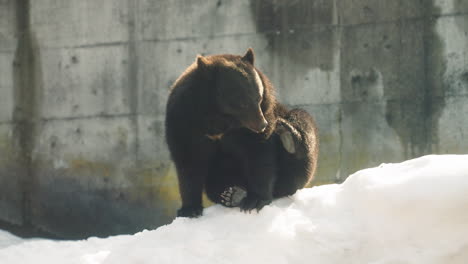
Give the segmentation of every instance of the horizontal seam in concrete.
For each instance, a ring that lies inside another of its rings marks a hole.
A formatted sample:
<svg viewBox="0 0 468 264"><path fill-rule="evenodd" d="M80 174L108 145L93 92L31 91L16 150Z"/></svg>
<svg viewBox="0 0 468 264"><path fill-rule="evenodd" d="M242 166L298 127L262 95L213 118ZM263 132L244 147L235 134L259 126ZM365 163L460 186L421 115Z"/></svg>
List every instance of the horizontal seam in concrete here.
<svg viewBox="0 0 468 264"><path fill-rule="evenodd" d="M361 100L338 102L321 103L299 104L284 104L287 106L291 108L302 107L321 106L325 106L336 105L338 106L350 104L363 103L373 104L398 102L407 103L414 103L414 100L411 98L405 99L407 98L394 98L390 99L370 100ZM468 94L455 94L451 95L439 96L435 96L430 100L439 100L443 98L468 98Z"/></svg>
<svg viewBox="0 0 468 264"><path fill-rule="evenodd" d="M193 36L170 38L145 38L137 39L138 42L162 42L193 41L203 39L216 39L233 37L237 37L270 34L293 34L288 31L291 30L314 30L323 28L327 28L333 30L343 27L344 28L358 27L362 26L377 25L394 24L406 21L422 21L426 18L423 16L418 16L414 17L404 17L393 20L375 21L351 24L326 24L302 25L294 25L286 30L278 30L260 31L244 32L228 34L220 34L197 36ZM73 46L43 46L42 48L46 50L63 49L73 49L94 48L114 46L122 46L129 45L129 41L115 41L113 42L106 42L91 44L85 44ZM468 16L468 13L458 12L460 13L453 13L437 15L432 15L429 17L436 19L449 17ZM0 50L2 52L14 52L14 50Z"/></svg>
<svg viewBox="0 0 468 264"><path fill-rule="evenodd" d="M130 113L127 113L123 114L110 114L90 115L77 116L69 117L43 117L38 120L42 122L57 121L68 121L84 119L112 119L137 116L139 114Z"/></svg>
<svg viewBox="0 0 468 264"><path fill-rule="evenodd" d="M47 50L66 49L77 49L96 48L102 47L121 46L125 46L129 44L129 42L127 41L117 41L115 42L107 42L91 44L87 44L72 46L43 46L42 49Z"/></svg>
<svg viewBox="0 0 468 264"><path fill-rule="evenodd" d="M398 24L396 23L407 22L423 21L428 18L423 16L417 16L413 17L404 17L396 20L392 20L374 21L360 23L350 24L339 25L345 28L352 27L368 26L373 25ZM453 13L453 14L431 15L429 18L436 19L452 17L463 16L468 16L468 13Z"/></svg>
<svg viewBox="0 0 468 264"><path fill-rule="evenodd" d="M76 48L86 48L101 47L114 46L123 45L127 45L128 43L128 41L116 41L114 42L107 42L91 44L85 44L76 46Z"/></svg>
<svg viewBox="0 0 468 264"><path fill-rule="evenodd" d="M237 37L259 35L267 35L272 34L270 35L281 34L291 34L293 33L288 31L293 30L315 30L325 28L335 29L341 26L340 25L332 24L318 24L312 25L307 26L301 25L296 25L292 26L286 30L277 30L259 31L243 32L227 34L220 34L197 36L178 37L172 38L142 38L141 41L150 42L161 42L182 41L192 40L207 39L213 39L231 37Z"/></svg>
<svg viewBox="0 0 468 264"><path fill-rule="evenodd" d="M334 30L334 29L342 27L355 26L367 25L376 24L382 24L395 23L399 21L397 20L391 21L385 21L369 23L355 24L346 25L332 24L318 24L306 26L300 25L296 25L292 26L286 30L276 30L260 31L244 32L228 34L220 34L197 36L193 36L170 38L145 38L137 39L137 41L142 42L154 42L191 41L203 39L216 39L234 37L251 36L255 35L276 34L291 34L288 30L315 30L325 28ZM116 41L112 42L107 42L91 44L85 44L73 46L50 46L44 45L46 46L41 47L46 50L63 49L71 49L94 48L114 46L122 46L129 45L129 41Z"/></svg>
<svg viewBox="0 0 468 264"><path fill-rule="evenodd" d="M37 121L42 122L67 121L79 120L94 119L114 119L130 117L134 117L136 116L142 118L152 118L156 121L163 122L166 118L159 115L155 115L135 113L128 114L124 114L104 115L90 115L70 117L47 117L41 118ZM0 125L10 124L11 125L16 124L21 122L23 121L7 120L1 120Z"/></svg>
<svg viewBox="0 0 468 264"><path fill-rule="evenodd" d="M322 106L339 105L339 106L348 104L363 103L377 104L387 102L397 101L401 101L403 100L395 99L379 99L375 100L357 100L339 101L323 103L319 103L301 104L287 104L287 106L292 107L298 107L317 106Z"/></svg>
<svg viewBox="0 0 468 264"><path fill-rule="evenodd" d="M247 33L239 33L225 34L221 34L202 36L190 36L186 37L166 38L153 38L155 39L149 38L143 38L142 41L147 42L170 42L175 41L173 42L182 41L191 41L203 39L214 39L230 37L235 37L250 36L262 34L263 33L257 32L249 32Z"/></svg>
<svg viewBox="0 0 468 264"><path fill-rule="evenodd" d="M286 30L303 30L311 29L313 30L323 28L329 28L333 30L337 28L345 27L356 27L363 26L376 25L395 24L407 21L409 22L414 21L424 21L425 17L423 16L418 16L414 17L404 17L394 20L375 21L362 23L350 24L318 24L306 26L300 25L294 25ZM274 34L283 34L283 30L270 30L268 31L258 31L246 32L227 34L219 34L203 36L190 36L186 37L166 38L143 38L139 41L150 42L160 42L183 41L190 41L202 39L212 39L228 37L249 36L255 35ZM430 16L435 19L448 17L461 16L468 16L468 13L449 13L451 14L434 15ZM286 31L285 34L291 34L287 31Z"/></svg>
<svg viewBox="0 0 468 264"><path fill-rule="evenodd" d="M171 42L188 41L192 41L204 39L217 39L233 37L237 37L259 35L267 35L294 34L291 32L290 34L289 30L315 30L319 28L327 28L330 30L335 30L341 28L375 25L396 24L401 22L401 20L393 20L391 21L383 21L377 22L356 24L342 25L333 24L325 25L327 24L312 26L294 26L286 30L277 30L263 31L244 33L223 34L217 35L197 36L170 38L165 39L161 38L156 38L152 39L148 38L144 38L140 41L147 42ZM405 20L412 21L423 20L422 16L421 18L417 18L407 19Z"/></svg>

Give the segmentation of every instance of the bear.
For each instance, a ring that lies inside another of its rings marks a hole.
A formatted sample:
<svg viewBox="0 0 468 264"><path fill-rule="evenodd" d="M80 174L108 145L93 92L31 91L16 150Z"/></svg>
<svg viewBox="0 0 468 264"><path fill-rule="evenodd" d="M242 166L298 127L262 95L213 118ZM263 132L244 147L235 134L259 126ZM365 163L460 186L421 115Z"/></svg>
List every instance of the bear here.
<svg viewBox="0 0 468 264"><path fill-rule="evenodd" d="M303 109L289 109L276 100L274 88L268 78L254 66L255 58L253 49L249 48L244 55L225 54L206 56L198 55L194 63L186 69L171 87L166 107L165 134L167 145L177 173L182 206L177 212L178 217L196 217L203 214L202 193L205 192L210 200L228 207L239 207L242 211L249 212L255 209L259 211L275 199L291 195L308 184L316 172L319 146L317 128L311 115Z"/></svg>

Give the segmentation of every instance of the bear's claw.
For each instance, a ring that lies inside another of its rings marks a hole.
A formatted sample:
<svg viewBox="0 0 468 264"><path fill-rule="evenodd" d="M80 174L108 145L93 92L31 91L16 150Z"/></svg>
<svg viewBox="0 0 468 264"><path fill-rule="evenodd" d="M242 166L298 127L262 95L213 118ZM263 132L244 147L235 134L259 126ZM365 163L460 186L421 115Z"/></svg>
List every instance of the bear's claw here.
<svg viewBox="0 0 468 264"><path fill-rule="evenodd" d="M271 203L272 201L272 199L261 199L256 197L248 196L243 199L240 206L242 212L248 212L250 213L254 208L258 212L265 206Z"/></svg>

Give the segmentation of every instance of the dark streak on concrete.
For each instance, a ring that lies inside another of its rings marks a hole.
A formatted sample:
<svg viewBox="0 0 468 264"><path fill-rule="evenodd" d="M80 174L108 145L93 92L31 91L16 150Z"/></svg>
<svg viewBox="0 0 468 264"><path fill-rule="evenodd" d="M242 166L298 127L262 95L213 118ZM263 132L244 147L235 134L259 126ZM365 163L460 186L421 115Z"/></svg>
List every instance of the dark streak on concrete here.
<svg viewBox="0 0 468 264"><path fill-rule="evenodd" d="M428 122L424 125L428 133L426 141L428 145L427 149L429 153L437 153L439 149L438 124L440 117L445 106L445 91L444 74L446 70L446 60L443 54L444 48L444 44L438 35L436 28L437 19L433 16L441 12L440 8L436 7L435 0L431 0L430 5L425 6L424 41L424 61L426 77L426 90L424 104L424 119Z"/></svg>
<svg viewBox="0 0 468 264"><path fill-rule="evenodd" d="M387 100L386 117L387 122L397 133L405 148L405 157L409 159L429 153L438 153L438 121L445 105L445 86L443 76L446 69L445 60L443 53L444 45L437 32L435 27L441 11L435 4L433 0L420 2L423 17L423 21L400 21L400 50L399 73L400 91L406 91L411 90L411 94L397 100ZM412 68L405 68L409 61ZM392 87L385 87L388 94ZM413 79L412 81L403 82L407 79ZM411 50L409 54L404 53L408 50ZM405 43L409 40L415 43ZM410 35L406 39L404 34ZM404 29L408 31L403 34ZM412 45L418 47L413 49Z"/></svg>
<svg viewBox="0 0 468 264"><path fill-rule="evenodd" d="M468 56L468 52L465 56L465 62L464 69L462 69L462 73L460 75L455 77L459 79L459 83L463 86L467 88L462 92L467 92L468 90L468 61L466 61ZM468 13L466 15L458 17L455 18L455 21L460 31L466 36L468 36ZM463 11L468 12L468 5L468 1L464 0L454 0L454 10L459 10Z"/></svg>
<svg viewBox="0 0 468 264"><path fill-rule="evenodd" d="M19 158L21 166L25 169L21 172L22 200L22 205L23 227L26 229L33 229L32 220L32 197L36 181L34 174L32 152L35 142L36 127L35 122L39 113L38 108L38 98L39 90L42 83L40 79L41 75L39 59L39 52L36 41L30 29L29 0L17 0L16 5L18 44L15 55L13 76L14 90L14 108L13 119L15 123L14 132L14 136L19 148Z"/></svg>
<svg viewBox="0 0 468 264"><path fill-rule="evenodd" d="M335 30L332 26L333 21L334 1L312 0L282 1L260 0L251 0L250 6L254 18L257 31L264 34L268 42L267 49L274 55L283 58L291 60L289 63L304 65L305 70L312 68L319 68L325 71L329 71L333 69L333 58L335 50L336 35Z"/></svg>

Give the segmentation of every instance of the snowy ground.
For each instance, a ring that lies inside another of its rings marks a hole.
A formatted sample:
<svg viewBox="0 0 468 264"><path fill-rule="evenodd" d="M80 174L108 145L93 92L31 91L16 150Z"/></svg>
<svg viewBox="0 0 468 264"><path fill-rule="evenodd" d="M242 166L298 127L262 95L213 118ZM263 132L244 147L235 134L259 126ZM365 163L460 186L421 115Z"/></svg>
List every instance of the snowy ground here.
<svg viewBox="0 0 468 264"><path fill-rule="evenodd" d="M360 171L352 175L342 185L328 185L302 190L292 197L279 200L264 208L260 213L244 214L237 210L215 206L205 209L204 216L197 219L177 219L171 224L152 231L146 231L133 235L118 236L105 239L90 238L84 241L69 242L45 240L21 240L0 230L0 264L16 263L45 263L49 264L76 263L94 264L103 263L205 263L266 263L270 264L283 263L347 263L400 264L405 263L434 264L468 263L468 156L445 155L441 156L428 156L396 164L385 164L375 168Z"/></svg>

